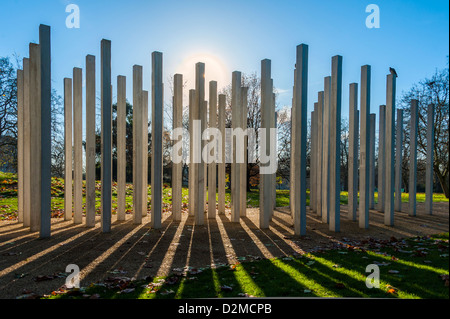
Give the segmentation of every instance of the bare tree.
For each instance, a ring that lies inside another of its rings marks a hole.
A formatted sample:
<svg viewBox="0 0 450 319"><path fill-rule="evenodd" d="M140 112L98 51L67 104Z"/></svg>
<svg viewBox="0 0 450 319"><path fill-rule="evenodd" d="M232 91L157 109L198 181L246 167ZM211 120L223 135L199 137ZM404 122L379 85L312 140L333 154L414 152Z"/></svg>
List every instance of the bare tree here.
<svg viewBox="0 0 450 319"><path fill-rule="evenodd" d="M449 70L447 61L447 67L441 70L436 70L432 76L423 80L416 84L408 91L403 93L398 106L404 109L404 120L406 125L404 142L409 142L409 137L410 111L411 99L419 100L418 144L418 171L419 169L419 162L425 159L427 147L426 139L427 117L427 106L434 103L435 109L435 116L434 121L435 125L434 148L434 164L433 166L434 172L445 195L448 199L450 194L449 185L449 173L450 169L449 158L450 147L448 130L449 126ZM409 151L408 154L403 154L409 156Z"/></svg>

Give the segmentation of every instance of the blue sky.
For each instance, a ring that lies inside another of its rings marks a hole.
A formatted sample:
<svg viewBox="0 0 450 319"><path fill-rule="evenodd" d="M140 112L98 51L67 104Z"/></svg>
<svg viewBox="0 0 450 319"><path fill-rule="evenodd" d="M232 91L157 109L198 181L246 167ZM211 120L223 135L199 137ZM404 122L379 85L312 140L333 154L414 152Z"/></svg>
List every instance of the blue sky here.
<svg viewBox="0 0 450 319"><path fill-rule="evenodd" d="M303 43L309 44L309 70L308 109L312 110L318 91L323 90L323 78L331 73L331 57L338 54L343 56L343 84L342 117L348 117L348 84L360 81L360 67L365 64L372 65L372 84L371 113L378 113L378 107L386 101L386 76L391 65L398 71L397 98L414 83L432 74L435 70L446 66L449 49L449 1L400 1L392 0L292 1L240 0L222 1L130 0L126 1L72 0L45 0L35 1L3 0L1 7L0 32L0 57L16 54L21 58L28 56L28 42L38 42L38 28L40 23L52 26L52 81L59 94L63 95L63 78L72 76L72 67L85 67L85 55L90 54L97 56L97 91L99 95L100 42L103 37L112 41L112 68L114 101L117 74L127 76L128 100L132 101L131 91L132 65L137 64L144 66L144 89L150 90L151 62L151 51L161 51L164 55L164 79L177 72L184 72L188 81L186 91L194 86L190 80L196 60L206 59L206 80L217 80L219 87L227 85L233 71L260 73L260 60L267 58L272 60L272 75L275 87L280 90L278 106L291 104L296 45ZM380 29L366 28L366 6L373 3L380 7ZM66 6L72 3L80 7L80 29L66 28ZM172 99L166 85L165 103Z"/></svg>

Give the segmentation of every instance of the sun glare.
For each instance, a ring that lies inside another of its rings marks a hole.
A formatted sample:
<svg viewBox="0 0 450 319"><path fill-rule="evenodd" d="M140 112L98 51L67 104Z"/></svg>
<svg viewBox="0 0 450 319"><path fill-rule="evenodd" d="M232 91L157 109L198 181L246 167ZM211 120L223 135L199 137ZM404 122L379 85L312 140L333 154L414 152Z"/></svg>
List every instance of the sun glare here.
<svg viewBox="0 0 450 319"><path fill-rule="evenodd" d="M224 87L231 83L231 72L220 57L207 53L197 53L191 55L182 61L182 62L176 69L176 73L182 74L187 86L186 89L195 89L195 64L199 62L205 63L205 99L208 100L209 86L209 81L217 81L218 91L219 91Z"/></svg>

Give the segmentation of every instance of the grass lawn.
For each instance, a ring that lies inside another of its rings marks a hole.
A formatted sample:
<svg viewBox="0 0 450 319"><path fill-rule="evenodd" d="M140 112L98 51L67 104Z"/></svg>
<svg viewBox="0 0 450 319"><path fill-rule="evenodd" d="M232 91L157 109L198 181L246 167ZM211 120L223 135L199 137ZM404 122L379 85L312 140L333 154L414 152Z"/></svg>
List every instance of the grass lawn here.
<svg viewBox="0 0 450 319"><path fill-rule="evenodd" d="M17 214L17 174L0 172L0 220L7 220L16 218ZM51 190L52 198L52 217L62 217L64 213L64 180L61 178L52 178L52 186ZM277 190L276 203L276 207L284 207L289 206L289 190ZM252 189L247 195L247 206L251 208L254 207L259 207L259 189ZM171 187L166 185L163 189L163 210L171 210ZM132 184L127 184L126 197L126 208L128 213L132 213L132 197L133 189ZM97 213L100 214L100 182L97 181L96 187L97 201L96 200ZM183 197L182 201L184 210L188 208L188 189L184 187L182 191ZM433 194L433 202L448 202L449 200L442 194ZM113 204L112 208L114 214L117 207L116 202L116 189L117 183L113 181ZM348 192L343 191L340 198L341 204L348 204ZM225 199L227 208L231 206L231 199L230 190L227 189ZM425 202L425 193L417 193L417 202ZM402 202L408 202L409 198L409 193L402 193ZM149 196L148 207L151 208L151 189L149 186L148 191ZM85 183L83 180L83 204L85 199ZM307 195L306 204L309 205L309 192L307 189ZM377 201L377 193L375 193L375 201Z"/></svg>
<svg viewBox="0 0 450 319"><path fill-rule="evenodd" d="M362 243L359 247L349 245L343 249L326 251L318 253L246 262L243 257L241 263L214 268L190 269L183 274L173 274L167 277L149 278L144 281L122 281L118 284L114 283L114 278L105 283L92 284L79 290L53 292L45 298L87 298L91 296L108 299L130 298L135 299L236 297L243 296L268 297L367 297L390 298L449 298L448 279L449 270L448 239L449 233L426 237L417 237L402 241ZM377 264L380 270L380 287L368 288L365 281L370 272L365 272L368 264Z"/></svg>

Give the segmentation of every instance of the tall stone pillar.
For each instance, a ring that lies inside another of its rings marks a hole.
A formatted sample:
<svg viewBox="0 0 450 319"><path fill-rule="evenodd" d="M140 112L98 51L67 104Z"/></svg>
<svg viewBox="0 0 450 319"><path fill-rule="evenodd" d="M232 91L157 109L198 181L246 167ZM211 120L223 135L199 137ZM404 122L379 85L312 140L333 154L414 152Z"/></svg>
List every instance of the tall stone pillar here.
<svg viewBox="0 0 450 319"><path fill-rule="evenodd" d="M64 206L65 212L64 217L66 221L72 219L73 207L73 198L72 163L73 152L72 135L72 79L68 78L64 78L64 126L65 140L64 144L65 150L65 162L64 193Z"/></svg>
<svg viewBox="0 0 450 319"><path fill-rule="evenodd" d="M403 109L397 109L397 114L396 137L396 141L395 164L395 200L394 207L395 211L401 211L401 196L402 192L401 188L402 184L402 153L403 149L402 148L403 126Z"/></svg>
<svg viewBox="0 0 450 319"><path fill-rule="evenodd" d="M41 217L41 69L40 56L41 52L39 44L30 43L29 52L29 83L30 115L30 168L30 188L31 192L30 201L30 228L31 232L35 232L40 231Z"/></svg>
<svg viewBox="0 0 450 319"><path fill-rule="evenodd" d="M101 123L102 134L101 153L101 162L102 166L101 171L101 179L102 183L101 190L101 218L102 232L106 233L111 231L112 196L112 101L111 78L111 41L103 39L101 42Z"/></svg>
<svg viewBox="0 0 450 319"><path fill-rule="evenodd" d="M374 201L375 179L375 141L376 119L376 114L372 113L370 115L370 139L369 162L369 209L374 209L374 205L375 201Z"/></svg>
<svg viewBox="0 0 450 319"><path fill-rule="evenodd" d="M95 185L96 169L96 155L95 126L96 111L95 70L95 56L91 55L87 55L86 58L86 206L86 227L95 227L96 203Z"/></svg>
<svg viewBox="0 0 450 319"><path fill-rule="evenodd" d="M24 58L23 61L23 139L23 189L24 187L23 196L23 227L30 227L31 191L30 185L31 171L30 155L31 145L31 126L30 103L30 62L29 58Z"/></svg>
<svg viewBox="0 0 450 319"><path fill-rule="evenodd" d="M371 89L370 91L371 83L371 65L365 65L361 67L361 82L360 123L360 171L359 194L360 192L359 201L359 227L367 229L369 226L369 201L370 196L369 192L370 184L370 126L370 107Z"/></svg>
<svg viewBox="0 0 450 319"><path fill-rule="evenodd" d="M238 148L239 139L236 135L232 135L232 151L231 176L231 222L239 222L240 218L240 197L241 193L240 182L240 172L241 166L238 162L239 156L237 154L243 150ZM241 73L235 70L232 74L232 128L235 133L237 128L241 128L242 116L241 93L242 95L241 82Z"/></svg>
<svg viewBox="0 0 450 319"><path fill-rule="evenodd" d="M310 140L310 209L314 212L316 212L316 200L317 196L316 187L316 130L317 126L316 117L318 105L317 101L314 104L314 109L311 113L311 130L310 135L311 133Z"/></svg>
<svg viewBox="0 0 450 319"><path fill-rule="evenodd" d="M226 116L225 112L226 104L226 95L222 94L219 94L218 99L218 128L221 134L221 143L219 143L221 151L219 151L220 157L218 167L218 214L225 214L225 197L226 179L226 175L225 150L225 120Z"/></svg>
<svg viewBox="0 0 450 319"><path fill-rule="evenodd" d="M183 163L174 161L172 169L172 212L174 221L181 221L182 199L182 167ZM174 88L173 111L173 129L182 129L183 101L183 75L179 74L174 74ZM178 135L173 135L174 143L179 144L183 144L183 138L182 133ZM175 150L178 152L177 157L182 159L182 148L178 149L180 150Z"/></svg>
<svg viewBox="0 0 450 319"><path fill-rule="evenodd" d="M358 143L357 143L359 135L357 122L358 120L357 114L358 110L358 83L351 83L349 87L349 142L348 177L348 218L356 222L357 216L358 188L357 189L358 169Z"/></svg>
<svg viewBox="0 0 450 319"><path fill-rule="evenodd" d="M208 145L214 144L214 152L211 156L211 150L212 149L208 148L208 158L209 156L208 170L208 218L216 218L216 194L217 188L216 189L217 180L216 182L217 173L216 175L217 165L216 157L217 151L217 143L216 136L212 137L211 130L209 135L210 139ZM209 128L214 131L217 127L217 81L209 81Z"/></svg>
<svg viewBox="0 0 450 319"><path fill-rule="evenodd" d="M395 179L395 127L395 107L396 85L396 78L392 73L387 76L386 111L386 133L385 156L386 163L385 182L385 210L384 221L385 225L394 226L394 201Z"/></svg>
<svg viewBox="0 0 450 319"><path fill-rule="evenodd" d="M74 223L78 224L82 223L82 204L83 199L82 192L83 168L82 153L82 68L73 68L73 117L74 151Z"/></svg>
<svg viewBox="0 0 450 319"><path fill-rule="evenodd" d="M240 164L240 217L246 217L247 201L247 159L248 161L247 154L248 154L247 149L248 143L247 136L244 136L244 144L243 148L244 156L244 162ZM247 111L248 87L241 87L241 103L242 111L241 128L245 133L247 129Z"/></svg>
<svg viewBox="0 0 450 319"><path fill-rule="evenodd" d="M126 76L118 76L117 79L117 216L119 221L124 221L126 217L126 147L126 125L127 127L126 118Z"/></svg>
<svg viewBox="0 0 450 319"><path fill-rule="evenodd" d="M18 190L17 194L18 202L17 206L18 208L18 222L23 223L24 215L23 217L24 195L24 173L23 175L24 169L24 117L24 74L22 69L18 69L17 72L17 170Z"/></svg>
<svg viewBox="0 0 450 319"><path fill-rule="evenodd" d="M385 198L384 193L385 195L385 172L386 168L385 155L386 128L386 105L380 105L379 110L379 131L378 136L379 140L378 147L378 182L377 186L378 192L378 209L380 212L384 212Z"/></svg>
<svg viewBox="0 0 450 319"><path fill-rule="evenodd" d="M294 219L295 207L295 202L293 199L295 195L294 169L295 162L293 157L295 152L295 141L294 137L296 136L295 131L295 85L293 88L293 94L291 110L290 126L291 130L290 139L290 181L289 196L290 194L289 206L292 220ZM296 77L296 71L294 68L294 80Z"/></svg>
<svg viewBox="0 0 450 319"><path fill-rule="evenodd" d="M278 114L275 110L276 95L273 92L272 97L273 97L272 110L271 114L273 114L272 117L272 123L271 128L275 128L275 142L274 140L275 147L274 145L275 152L278 152L278 142L277 144L278 139L277 124ZM274 173L272 175L272 199L273 209L271 212L270 220L272 220L273 215L274 211L276 208L276 178L277 168ZM245 115L244 119L246 124L247 114L247 110L245 107ZM247 165L245 165L245 177L246 175L246 169ZM273 78L272 80L272 90L273 88ZM246 183L245 185L245 190L246 188ZM245 152L246 156L247 152ZM245 193L245 197L246 199L246 195ZM247 147L244 148L247 149Z"/></svg>
<svg viewBox="0 0 450 319"><path fill-rule="evenodd" d="M204 110L205 94L205 64L200 62L196 63L195 94L193 120L200 124L200 127L194 128L195 132L193 132L193 149L195 173L194 180L194 194L195 194L193 206L195 216L194 217L196 225L204 225L204 206L205 200L204 185L206 176L204 168L205 164L202 158L201 154L204 144L202 140L202 134L206 127L206 119Z"/></svg>
<svg viewBox="0 0 450 319"><path fill-rule="evenodd" d="M151 184L152 194L151 217L151 226L156 229L161 228L162 216L162 184L163 170L162 153L163 149L162 145L163 133L163 77L162 71L163 63L163 56L161 52L155 52L152 53L152 149Z"/></svg>
<svg viewBox="0 0 450 319"><path fill-rule="evenodd" d="M317 127L318 131L317 136L317 156L316 160L317 170L316 172L317 176L317 199L316 197L317 205L317 213L320 217L322 213L322 174L323 138L323 115L324 95L324 91L318 92L317 116Z"/></svg>
<svg viewBox="0 0 450 319"><path fill-rule="evenodd" d="M331 76L324 77L324 89L323 128L323 136L322 171L322 222L327 223L329 222L330 198L330 189L329 187L330 183L329 172L330 158L329 160L330 152L330 102L331 80Z"/></svg>
<svg viewBox="0 0 450 319"><path fill-rule="evenodd" d="M143 70L141 65L134 65L133 68L133 215L134 219L133 220L134 224L141 224L143 215L143 202L144 188L143 181L144 183L143 143L143 99L142 97L143 93L142 85L143 81Z"/></svg>
<svg viewBox="0 0 450 319"><path fill-rule="evenodd" d="M148 160L149 162L148 155L148 104L149 98L147 90L143 90L141 96L142 100L141 104L142 110L142 136L143 134L142 141L142 161L143 169L142 180L143 178L142 185L142 215L143 217L147 216L148 206L148 184L149 186L148 177Z"/></svg>
<svg viewBox="0 0 450 319"><path fill-rule="evenodd" d="M426 182L425 199L425 213L432 215L433 197L433 187L434 165L434 137L435 133L434 122L434 104L429 104L427 110L427 133L426 164L426 171L425 178Z"/></svg>
<svg viewBox="0 0 450 319"><path fill-rule="evenodd" d="M341 124L341 111L342 89L342 56L337 55L332 58L332 68L331 91L330 133L330 177L331 181L330 188L330 215L329 222L330 230L337 232L340 232L340 193L341 189L340 176L340 146L341 136L340 132Z"/></svg>
<svg viewBox="0 0 450 319"><path fill-rule="evenodd" d="M410 121L410 151L409 184L409 216L416 216L416 204L417 170L417 148L418 126L418 100L411 100Z"/></svg>
<svg viewBox="0 0 450 319"><path fill-rule="evenodd" d="M270 138L270 116L272 101L271 68L271 62L268 58L261 61L261 129L263 129L261 139L264 139L265 143L261 143L260 151L262 156L267 158L270 154L271 149L270 146L272 142ZM260 165L260 208L259 227L263 229L269 228L269 224L271 213L273 209L272 197L270 184L272 183L271 175L262 171L263 167L268 166L266 163ZM240 82L238 86L240 88Z"/></svg>
<svg viewBox="0 0 450 319"><path fill-rule="evenodd" d="M197 165L194 161L194 120L196 119L197 113L196 115L197 109L195 103L195 89L190 89L189 92L189 144L190 149L189 152L189 185L188 183L189 191L189 202L188 204L189 216L196 216L195 211L194 202L196 201L196 197L195 191L197 187L194 181L199 177L196 174ZM198 183L198 180L195 182Z"/></svg>
<svg viewBox="0 0 450 319"><path fill-rule="evenodd" d="M297 46L296 59L296 69L294 82L295 114L295 136L293 136L294 147L293 151L294 171L294 194L293 198L294 204L294 234L302 236L306 234L306 161L307 115L308 62L308 45L302 44Z"/></svg>
<svg viewBox="0 0 450 319"><path fill-rule="evenodd" d="M204 151L203 150L207 149L207 145L208 139L204 139L203 137L203 133L208 130L208 101L204 100L206 101L203 101L203 105L201 107L201 120L203 124L204 122L204 127L202 130L202 152ZM207 194L208 174L208 165L207 160L204 160L208 157L203 158L203 156L202 155L203 163L204 180L203 187L203 213L207 212Z"/></svg>
<svg viewBox="0 0 450 319"><path fill-rule="evenodd" d="M51 229L51 50L50 27L46 25L39 25L39 46L41 51L40 56L41 70L40 74L41 78L41 83L40 87L41 91L41 153L41 199L40 238L45 238L50 237Z"/></svg>

